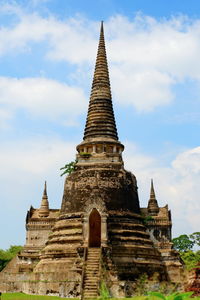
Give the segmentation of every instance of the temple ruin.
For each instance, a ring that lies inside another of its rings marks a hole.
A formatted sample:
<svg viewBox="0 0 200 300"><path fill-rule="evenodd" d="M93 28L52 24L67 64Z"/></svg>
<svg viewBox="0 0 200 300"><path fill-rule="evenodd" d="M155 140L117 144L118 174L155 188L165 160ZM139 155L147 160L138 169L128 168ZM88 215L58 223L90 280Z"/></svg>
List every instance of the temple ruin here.
<svg viewBox="0 0 200 300"><path fill-rule="evenodd" d="M125 146L119 141L113 109L104 37L103 23L102 22L96 62L83 141L77 147L76 164L71 174L66 177L62 202L60 209L50 209L48 200L46 182L40 208L36 209L31 207L27 214L26 221L26 243L23 249L5 268L0 274L0 291L5 292L21 291L28 294L53 295L58 295L62 297L71 297L94 298L99 295L99 287L103 281L113 297L127 296L127 286L132 286L141 274L146 274L150 281L156 273L160 281L180 282L182 266L178 253L173 249L171 239L171 213L167 206L159 207L155 194L153 182L151 182L150 197L146 208L140 208L137 183L135 175L125 170L122 155Z"/></svg>

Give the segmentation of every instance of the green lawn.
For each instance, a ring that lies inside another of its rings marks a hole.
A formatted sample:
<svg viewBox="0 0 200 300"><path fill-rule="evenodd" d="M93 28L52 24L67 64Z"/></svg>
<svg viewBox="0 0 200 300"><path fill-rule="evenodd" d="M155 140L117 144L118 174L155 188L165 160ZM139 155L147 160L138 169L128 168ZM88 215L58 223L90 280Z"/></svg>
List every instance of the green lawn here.
<svg viewBox="0 0 200 300"><path fill-rule="evenodd" d="M29 295L21 293L4 293L6 294L2 294L2 297L1 295L0 300L55 300L68 299L66 298L62 298L54 296L47 296ZM143 300L147 297L134 297L134 300ZM67 298L70 300L79 300L81 299L71 298ZM110 300L118 300L120 299L114 298L110 298ZM122 298L119 300L124 300L127 298ZM130 300L132 299L130 298L129 298Z"/></svg>
<svg viewBox="0 0 200 300"><path fill-rule="evenodd" d="M29 295L21 293L5 293L7 294L2 294L2 297L1 295L0 300L55 300L68 299L66 298L62 298L54 296L45 296ZM145 300L146 298L146 296L134 296L136 297L128 298L120 298L120 300ZM200 300L200 297L194 297L196 298L192 298L192 300ZM111 300L119 300L119 298L108 298ZM68 298L69 300L73 300L77 299L78 300L77 298ZM152 297L153 300L158 299L160 298Z"/></svg>
<svg viewBox="0 0 200 300"><path fill-rule="evenodd" d="M3 300L56 300L60 299L58 300L64 299L59 297L53 296L43 296L33 295L29 295L21 293L5 293L7 294L2 294L1 298L0 299Z"/></svg>

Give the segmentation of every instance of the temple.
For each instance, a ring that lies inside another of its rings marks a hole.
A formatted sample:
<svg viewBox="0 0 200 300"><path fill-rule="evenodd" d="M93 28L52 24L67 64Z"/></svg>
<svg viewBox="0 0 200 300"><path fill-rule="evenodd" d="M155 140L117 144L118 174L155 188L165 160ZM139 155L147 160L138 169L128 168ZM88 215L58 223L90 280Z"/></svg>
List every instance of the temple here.
<svg viewBox="0 0 200 300"><path fill-rule="evenodd" d="M114 116L104 37L104 30L102 21L96 62L83 141L77 145L76 163L74 169L65 179L62 203L60 209L49 209L46 181L40 208L36 209L31 207L27 214L26 223L26 243L23 249L5 268L0 274L0 291L7 292L21 291L28 294L53 295L68 297L94 298L98 296L100 283L105 283L112 297L120 297L134 294L134 286L137 279L144 273L152 281L156 273L159 281L181 282L181 276L182 264L178 254L173 248L171 240L171 214L167 206L159 207L155 194L153 180L151 181L150 198L146 208L141 208L139 203L137 181L134 175L124 169L122 154L125 148L119 140Z"/></svg>

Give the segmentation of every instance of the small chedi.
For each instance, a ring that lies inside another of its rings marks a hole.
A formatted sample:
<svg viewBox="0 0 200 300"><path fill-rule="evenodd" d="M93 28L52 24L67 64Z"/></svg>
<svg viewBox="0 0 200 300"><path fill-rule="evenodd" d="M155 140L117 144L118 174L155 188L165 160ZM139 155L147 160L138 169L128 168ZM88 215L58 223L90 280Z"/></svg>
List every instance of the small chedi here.
<svg viewBox="0 0 200 300"><path fill-rule="evenodd" d="M125 170L122 157L124 146L119 140L114 116L106 54L104 38L103 23L101 23L100 37L87 118L83 140L77 147L77 161L71 174L66 177L61 209L50 209L47 195L46 182L41 203L41 207L37 209L31 207L27 214L26 223L26 243L23 249L6 267L0 274L0 291L5 292L21 291L25 293L47 295L59 295L63 297L72 297L93 298L98 296L100 283L103 281L107 286L111 295L115 297L126 296L127 286L133 284L144 272L151 280L156 273L160 281L181 282L182 265L178 253L173 249L171 239L171 216L168 206L159 207L154 191L153 180L151 184L150 197L147 208L140 208L136 178L132 173Z"/></svg>

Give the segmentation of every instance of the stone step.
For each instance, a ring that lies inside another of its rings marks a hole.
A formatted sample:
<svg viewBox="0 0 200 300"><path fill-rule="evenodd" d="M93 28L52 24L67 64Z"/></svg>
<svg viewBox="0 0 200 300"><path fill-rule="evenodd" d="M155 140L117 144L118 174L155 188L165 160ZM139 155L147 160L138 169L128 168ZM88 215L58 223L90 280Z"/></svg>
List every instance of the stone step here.
<svg viewBox="0 0 200 300"><path fill-rule="evenodd" d="M97 287L93 288L85 289L84 294L88 293L86 294L90 293L88 294L94 293L92 294L97 294Z"/></svg>
<svg viewBox="0 0 200 300"><path fill-rule="evenodd" d="M92 274L85 274L85 278L86 280L97 281L99 280L99 274L97 274L94 278L94 275Z"/></svg>
<svg viewBox="0 0 200 300"><path fill-rule="evenodd" d="M98 283L94 283L96 284L88 284L84 286L85 290L92 288L90 289L92 289L96 288L95 289L98 287Z"/></svg>
<svg viewBox="0 0 200 300"><path fill-rule="evenodd" d="M86 293L82 294L84 295L84 299L86 297L97 297L98 295L98 293L96 292L92 293Z"/></svg>
<svg viewBox="0 0 200 300"><path fill-rule="evenodd" d="M83 285L83 298L84 300L89 299L95 299L98 297L99 279L99 273L100 253L100 249L98 248L89 248L88 250L86 263L85 267L85 271Z"/></svg>
<svg viewBox="0 0 200 300"><path fill-rule="evenodd" d="M87 294L83 294L83 297L84 299L89 297L92 298L94 297L95 300L98 296L98 293L90 293L92 294L85 293Z"/></svg>
<svg viewBox="0 0 200 300"><path fill-rule="evenodd" d="M85 292L83 295L86 297L93 297L93 296L97 297L98 293L96 292L92 292L88 293L90 292Z"/></svg>
<svg viewBox="0 0 200 300"><path fill-rule="evenodd" d="M85 284L84 287L87 288L91 286L92 287L97 287L99 284L99 282L96 282L91 284L89 283Z"/></svg>
<svg viewBox="0 0 200 300"><path fill-rule="evenodd" d="M98 283L94 283L96 284L88 284L84 286L85 290L90 289L91 287L91 289L95 288L95 290L98 286Z"/></svg>
<svg viewBox="0 0 200 300"><path fill-rule="evenodd" d="M99 269L94 268L90 268L86 270L85 273L85 274L90 273L95 274L93 273L98 273L99 271Z"/></svg>
<svg viewBox="0 0 200 300"><path fill-rule="evenodd" d="M96 273L95 278L93 274L85 274L85 278L86 280L97 281L99 280L99 274L97 274Z"/></svg>
<svg viewBox="0 0 200 300"><path fill-rule="evenodd" d="M92 299L96 299L98 296L98 294L84 294L83 297L84 299L88 298Z"/></svg>
<svg viewBox="0 0 200 300"><path fill-rule="evenodd" d="M87 294L85 295L83 295L83 299L97 299L98 295L99 294L90 294L92 295L88 294L90 295Z"/></svg>
<svg viewBox="0 0 200 300"><path fill-rule="evenodd" d="M97 286L87 286L85 287L84 288L84 292L91 291L96 291L97 290Z"/></svg>
<svg viewBox="0 0 200 300"><path fill-rule="evenodd" d="M85 278L86 278L89 279L87 278L95 279L93 278L99 279L99 271L88 271L90 272L85 272ZM95 274L95 278L94 276Z"/></svg>
<svg viewBox="0 0 200 300"><path fill-rule="evenodd" d="M96 259L92 258L87 258L87 263L93 263L91 262L98 263L99 262L99 258L94 258Z"/></svg>
<svg viewBox="0 0 200 300"><path fill-rule="evenodd" d="M100 281L96 279L94 280L93 281L91 277L88 278L85 278L84 283L85 284L87 283L85 282L97 283Z"/></svg>

